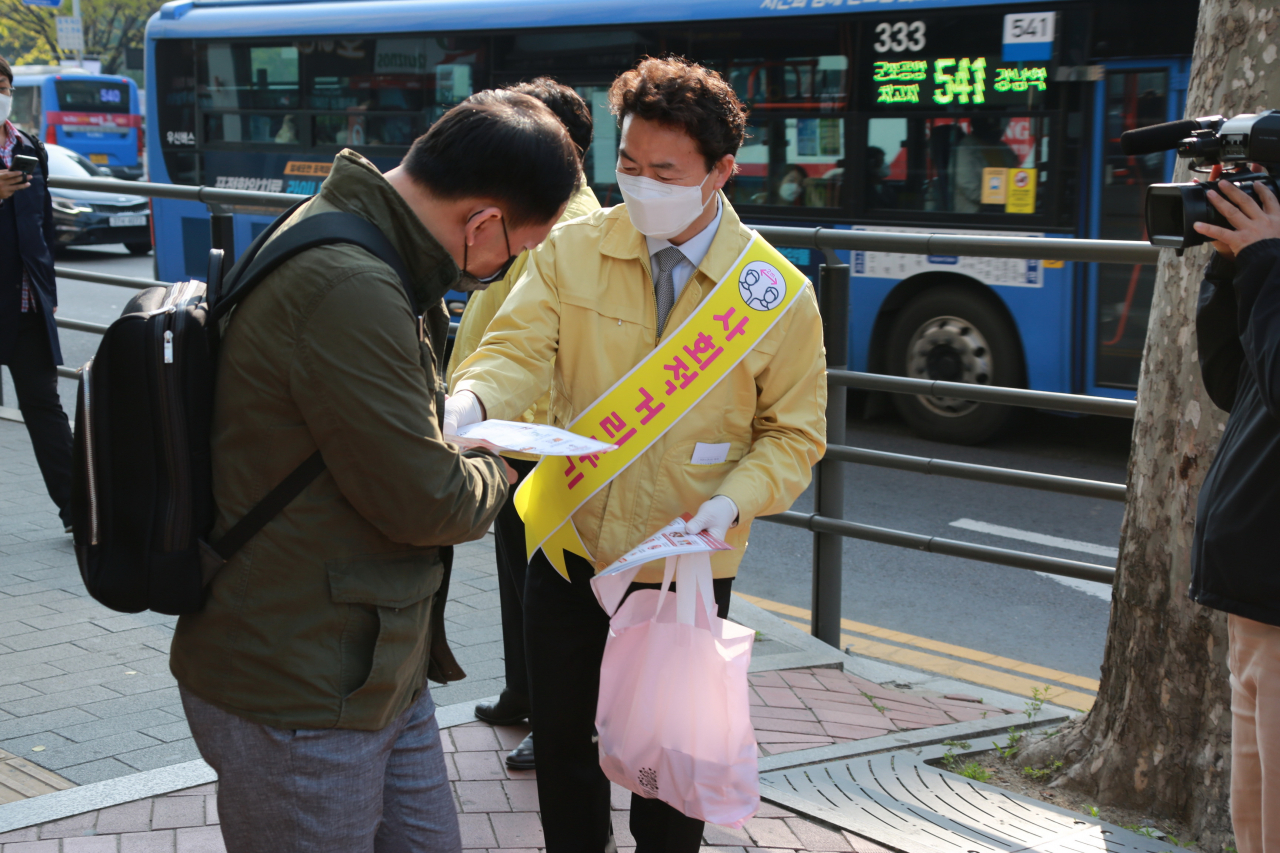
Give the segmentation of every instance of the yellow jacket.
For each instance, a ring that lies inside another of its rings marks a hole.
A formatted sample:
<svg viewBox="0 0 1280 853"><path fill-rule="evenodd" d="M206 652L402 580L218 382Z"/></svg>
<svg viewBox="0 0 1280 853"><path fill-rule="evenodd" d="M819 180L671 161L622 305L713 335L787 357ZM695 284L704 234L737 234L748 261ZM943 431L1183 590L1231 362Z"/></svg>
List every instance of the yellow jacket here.
<svg viewBox="0 0 1280 853"><path fill-rule="evenodd" d="M485 331L527 266L529 252L525 251L518 258L504 277L493 283L487 289L472 293L461 318L446 372L445 382L453 394L453 376L458 366L477 349ZM580 190L571 197L561 218L561 224L586 215L601 208L594 192L584 178ZM541 396L519 419L531 423L548 423L549 391ZM511 454L535 460L538 457L525 454Z"/></svg>
<svg viewBox="0 0 1280 853"><path fill-rule="evenodd" d="M599 571L683 512L693 512L714 494L725 494L739 507L740 523L727 534L734 550L711 556L714 577L734 577L744 552L753 518L786 510L810 482L811 468L825 451L826 378L821 322L811 286L806 292L764 338L696 407L572 516L575 524ZM551 424L566 426L656 347L656 310L646 239L633 227L623 204L557 227L540 247L529 254L527 269L488 327L478 350L460 365L454 378L455 389L475 392L491 418L512 419L525 411L543 388L551 387ZM672 309L665 328L675 331L744 251L751 235L722 194L723 217L709 250ZM692 465L691 456L698 443L730 443L727 461L712 465ZM647 564L636 578L640 583L661 581L662 563Z"/></svg>

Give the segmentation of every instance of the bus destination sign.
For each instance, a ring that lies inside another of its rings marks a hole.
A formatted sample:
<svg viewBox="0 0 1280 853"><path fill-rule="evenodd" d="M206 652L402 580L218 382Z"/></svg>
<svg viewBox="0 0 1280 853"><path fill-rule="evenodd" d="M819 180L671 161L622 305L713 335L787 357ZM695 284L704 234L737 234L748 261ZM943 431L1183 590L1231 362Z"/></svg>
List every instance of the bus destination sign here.
<svg viewBox="0 0 1280 853"><path fill-rule="evenodd" d="M1027 105L1028 93L1033 97L1046 91L1049 80L1048 68L1044 66L1024 67L1022 63L1008 64L980 57L944 57L932 59L884 60L874 62L872 81L876 90L876 103L887 105L929 105L938 106L995 104Z"/></svg>

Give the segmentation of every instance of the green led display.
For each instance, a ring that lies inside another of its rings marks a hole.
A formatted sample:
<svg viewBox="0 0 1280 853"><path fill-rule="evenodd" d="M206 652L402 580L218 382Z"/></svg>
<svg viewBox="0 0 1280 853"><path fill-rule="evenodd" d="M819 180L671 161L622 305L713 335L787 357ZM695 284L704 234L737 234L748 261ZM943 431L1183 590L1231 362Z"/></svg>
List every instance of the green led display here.
<svg viewBox="0 0 1280 853"><path fill-rule="evenodd" d="M1048 69L1044 67L989 67L986 57L944 57L931 60L875 61L872 81L878 84L876 104L918 104L922 102L940 105L980 105L988 103L994 92L1003 95L1026 92L1043 92L1047 89Z"/></svg>

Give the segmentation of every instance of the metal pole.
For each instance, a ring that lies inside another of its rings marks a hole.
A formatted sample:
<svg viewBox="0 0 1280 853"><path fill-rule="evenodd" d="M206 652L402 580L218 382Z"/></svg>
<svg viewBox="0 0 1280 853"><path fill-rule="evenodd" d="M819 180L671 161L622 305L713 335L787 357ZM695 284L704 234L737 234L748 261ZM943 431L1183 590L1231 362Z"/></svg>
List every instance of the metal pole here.
<svg viewBox="0 0 1280 853"><path fill-rule="evenodd" d="M840 648L842 601L843 537L829 532L815 532L813 550L812 615L811 634L832 646ZM843 370L847 364L850 270L847 265L824 265L819 267L819 295L828 370ZM814 511L819 515L834 518L844 518L844 462L824 459L816 466ZM842 446L846 439L846 388L832 384L828 390L827 413L827 443Z"/></svg>
<svg viewBox="0 0 1280 853"><path fill-rule="evenodd" d="M73 17L80 22L83 41L83 21L81 17L81 5L80 0L73 0ZM83 68L83 49L77 49L76 54L78 67Z"/></svg>
<svg viewBox="0 0 1280 853"><path fill-rule="evenodd" d="M211 248L223 250L225 259L233 260L236 256L234 245L233 215L221 204L211 203L207 205L210 212Z"/></svg>

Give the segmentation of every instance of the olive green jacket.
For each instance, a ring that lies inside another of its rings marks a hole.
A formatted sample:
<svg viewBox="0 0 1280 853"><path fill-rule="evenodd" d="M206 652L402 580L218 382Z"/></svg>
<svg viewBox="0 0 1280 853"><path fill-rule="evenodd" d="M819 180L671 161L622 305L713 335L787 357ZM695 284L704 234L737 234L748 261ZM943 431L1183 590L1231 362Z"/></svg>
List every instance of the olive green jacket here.
<svg viewBox="0 0 1280 853"><path fill-rule="evenodd" d="M458 279L458 267L373 165L350 150L340 153L318 196L298 210L289 221L336 210L358 214L377 225L399 252L411 276L417 304L426 308L430 342L419 343L419 321L393 269L358 247L339 243L297 254L262 282L232 314L221 345L212 427L214 494L218 510L214 536L219 536L318 448L327 469L227 563L212 582L203 612L180 617L172 646L171 669L181 684L207 701L252 721L280 728L381 729L407 708L425 685L429 661L453 663L442 640L442 608L433 606L453 544L482 537L508 494L503 468L495 456L460 452L442 440L437 410L443 387L438 373L448 321L441 297Z"/></svg>

